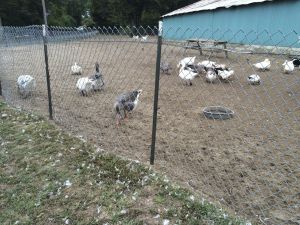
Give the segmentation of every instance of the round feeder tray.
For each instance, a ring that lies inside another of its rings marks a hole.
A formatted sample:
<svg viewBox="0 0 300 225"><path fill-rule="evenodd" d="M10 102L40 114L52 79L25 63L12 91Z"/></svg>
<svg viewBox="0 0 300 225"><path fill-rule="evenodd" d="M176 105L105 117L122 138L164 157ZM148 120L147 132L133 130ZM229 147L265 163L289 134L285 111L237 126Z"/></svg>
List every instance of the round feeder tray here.
<svg viewBox="0 0 300 225"><path fill-rule="evenodd" d="M232 118L235 112L227 108L220 106L210 106L203 109L204 116L210 119L213 119L224 120Z"/></svg>

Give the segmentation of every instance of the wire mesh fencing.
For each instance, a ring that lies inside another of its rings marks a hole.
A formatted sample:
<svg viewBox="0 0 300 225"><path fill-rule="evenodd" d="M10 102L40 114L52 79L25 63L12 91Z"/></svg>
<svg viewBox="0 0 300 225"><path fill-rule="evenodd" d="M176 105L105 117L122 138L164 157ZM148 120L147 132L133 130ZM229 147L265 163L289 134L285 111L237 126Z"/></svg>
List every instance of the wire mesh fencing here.
<svg viewBox="0 0 300 225"><path fill-rule="evenodd" d="M149 153L148 149L151 141L152 107L157 44L156 39L157 29L149 27L123 27L76 28L50 27L47 30L47 41L50 81L54 120L80 136L96 144L102 149L108 149L125 157L147 161ZM1 76L3 95L7 102L28 110L36 111L43 115L48 115L48 102L45 69L42 26L32 26L28 27L4 27L2 35L1 68ZM126 116L122 110L116 114L116 104L118 96L141 90L137 110L125 110ZM29 75L35 79L35 89L27 96L22 96L18 89L17 80L20 75ZM132 151L133 148L140 151ZM91 83L91 87L87 86Z"/></svg>
<svg viewBox="0 0 300 225"><path fill-rule="evenodd" d="M205 29L178 29L164 28L160 66L160 77L155 166L159 170L164 172L200 195L253 222L264 224L298 224L300 219L297 213L299 206L299 122L300 110L299 45L297 36L293 31L289 34L261 32L239 32ZM49 68L54 120L68 130L97 145L102 150L147 163L149 159L157 50L157 28L145 27L124 27L78 28L49 27L47 33ZM42 29L41 25L28 27L5 27L0 30L0 78L2 86L2 94L8 103L48 116L48 101L46 81ZM27 96L22 96L18 89L17 80L20 75L31 75L36 81L35 89Z"/></svg>
<svg viewBox="0 0 300 225"><path fill-rule="evenodd" d="M53 102L54 116L56 120L65 126L80 133L85 137L101 146L101 148L108 149L125 157L130 157L144 161L148 158L148 151L151 135L152 101L153 96L152 89L154 80L156 51L156 39L152 36L156 33L155 28L148 28L148 30L133 28L131 32L141 36L143 32L147 32L149 36L143 36L145 40L136 39L127 29L117 28L101 28L97 29L97 35L83 40L75 40L61 43L51 42L51 36L49 39L49 66L51 69L51 81ZM116 115L115 103L117 96L142 89L137 108L129 117L121 120L118 116L125 117L125 115ZM84 98L78 89L79 78L92 77L98 73L101 75L101 80L95 91L86 94L89 96ZM81 67L80 75L70 75L75 72L70 69L75 62ZM95 66L96 62L100 65L97 73ZM133 149L140 149L134 152Z"/></svg>
<svg viewBox="0 0 300 225"><path fill-rule="evenodd" d="M157 163L169 174L183 182L190 188L198 191L206 198L217 201L238 213L250 218L260 224L299 224L299 194L296 190L299 186L299 147L300 89L299 50L298 35L293 32L281 35L265 32L260 33L250 32L234 33L230 31L191 29L165 29L162 49L162 72L161 76L157 138Z"/></svg>
<svg viewBox="0 0 300 225"><path fill-rule="evenodd" d="M1 27L0 30L0 73L0 77L2 89L2 94L6 101L18 107L37 112L43 115L47 115L47 92L45 80L44 52L42 43L40 38L33 31L31 36L28 36L28 32L27 28L17 27ZM35 84L39 87L32 92L21 95L18 91L17 79L21 75L30 75L34 75L35 80Z"/></svg>

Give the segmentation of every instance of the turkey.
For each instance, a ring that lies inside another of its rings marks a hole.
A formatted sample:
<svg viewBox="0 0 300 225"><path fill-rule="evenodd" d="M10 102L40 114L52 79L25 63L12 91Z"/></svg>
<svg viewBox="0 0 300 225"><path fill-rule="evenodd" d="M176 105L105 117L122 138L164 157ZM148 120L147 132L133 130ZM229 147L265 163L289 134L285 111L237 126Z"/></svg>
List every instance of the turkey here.
<svg viewBox="0 0 300 225"><path fill-rule="evenodd" d="M215 64L217 63L212 61L207 60L203 61L197 64L203 66L208 69L209 68L215 68L217 64Z"/></svg>
<svg viewBox="0 0 300 225"><path fill-rule="evenodd" d="M114 109L116 113L116 124L119 125L121 119L125 119L128 118L128 113L134 111L136 108L138 104L140 95L141 95L142 91L141 88L140 90L136 90L129 92L124 93L120 95L117 97L114 105Z"/></svg>
<svg viewBox="0 0 300 225"><path fill-rule="evenodd" d="M252 65L259 70L266 71L264 70L269 70L271 66L271 64L270 60L266 58L264 61L254 64Z"/></svg>
<svg viewBox="0 0 300 225"><path fill-rule="evenodd" d="M216 70L215 70L211 68L209 68L206 73L206 77L205 75L206 82L210 83L214 83L217 79L217 75Z"/></svg>
<svg viewBox="0 0 300 225"><path fill-rule="evenodd" d="M253 74L247 77L247 79L248 83L252 85L259 85L261 83L261 79L259 75L255 74Z"/></svg>
<svg viewBox="0 0 300 225"><path fill-rule="evenodd" d="M87 77L81 77L83 78L79 78L76 84L76 86L81 94L83 95L81 96L88 96L89 94L93 89L93 82Z"/></svg>
<svg viewBox="0 0 300 225"><path fill-rule="evenodd" d="M146 36L142 36L141 39L142 42L146 42L149 36L147 34Z"/></svg>
<svg viewBox="0 0 300 225"><path fill-rule="evenodd" d="M30 75L20 75L17 80L17 83L18 91L23 98L25 98L32 94L36 86L36 82L34 78Z"/></svg>
<svg viewBox="0 0 300 225"><path fill-rule="evenodd" d="M179 77L185 81L186 85L192 86L190 85L192 85L192 81L197 75L198 77L198 73L194 71L193 71L190 69L183 66L181 66L179 72Z"/></svg>
<svg viewBox="0 0 300 225"><path fill-rule="evenodd" d="M292 61L295 67L296 67L300 68L300 59L294 58Z"/></svg>
<svg viewBox="0 0 300 225"><path fill-rule="evenodd" d="M225 81L229 81L232 78L234 74L234 70L228 69L221 70L223 69L217 69L217 74L221 80Z"/></svg>
<svg viewBox="0 0 300 225"><path fill-rule="evenodd" d="M75 61L74 65L71 66L71 69L72 75L81 75L82 73L82 67L78 65L77 64Z"/></svg>
<svg viewBox="0 0 300 225"><path fill-rule="evenodd" d="M163 62L165 61L161 62L160 67L161 72L164 74L170 75L170 73L171 75L170 70L172 70L172 69L171 65L167 62Z"/></svg>
<svg viewBox="0 0 300 225"><path fill-rule="evenodd" d="M92 86L94 91L98 91L103 89L105 84L103 78L103 74L100 73L99 64L100 63L95 63L95 74L89 77L89 78L92 82Z"/></svg>
<svg viewBox="0 0 300 225"><path fill-rule="evenodd" d="M284 60L286 61L282 64L284 72L285 73L292 73L294 71L295 65L294 67L294 62L292 61Z"/></svg>
<svg viewBox="0 0 300 225"><path fill-rule="evenodd" d="M193 56L195 57L187 57L179 61L178 65L177 63L177 68L184 67L187 65L194 65L195 59L197 57Z"/></svg>

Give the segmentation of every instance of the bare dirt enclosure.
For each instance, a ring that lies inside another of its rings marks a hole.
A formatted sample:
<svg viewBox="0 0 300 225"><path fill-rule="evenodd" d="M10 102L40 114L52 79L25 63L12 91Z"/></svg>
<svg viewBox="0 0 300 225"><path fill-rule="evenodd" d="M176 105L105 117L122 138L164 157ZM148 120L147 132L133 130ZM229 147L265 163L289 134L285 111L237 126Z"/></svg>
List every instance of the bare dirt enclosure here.
<svg viewBox="0 0 300 225"><path fill-rule="evenodd" d="M211 54L210 60L225 64L235 71L234 79L229 82L218 81L213 84L205 82L204 75L194 78L192 86L186 86L178 76L177 62L185 56L196 56L196 61L207 60L209 53L200 56L198 51L192 50L185 51L183 47L164 43L162 47L162 60L170 63L173 68L171 75L161 74L160 86L155 168L204 197L254 222L265 224L300 224L299 205L299 184L300 173L299 169L300 105L300 70L296 68L292 74L283 74L282 64L287 57L283 55L265 55L229 53L229 59L224 58L224 52ZM48 47L54 117L55 121L69 130L88 139L107 151L148 164L150 149L156 55L156 37L151 37L145 42L137 41L125 36L107 36L103 37L56 43L49 43ZM30 45L5 46L1 48L0 59L0 76L5 99L12 104L48 116L48 108L43 49L42 44L28 44ZM135 89L143 89L139 104L128 120L116 129L113 106L116 95ZM105 87L103 91L96 92L87 97L81 96L76 88L76 82L79 77L94 75L94 62L99 62L101 71L104 75ZM31 74L37 79L37 87L35 93L29 98L23 99L17 94L16 81L19 74ZM203 116L202 109L208 106L226 106L235 112L234 118L227 120L209 120ZM250 65L263 60L268 57L272 63L270 71L258 72ZM248 85L246 77L255 73L260 75L262 82L260 86ZM75 62L82 66L84 72L82 76L71 75L70 67Z"/></svg>

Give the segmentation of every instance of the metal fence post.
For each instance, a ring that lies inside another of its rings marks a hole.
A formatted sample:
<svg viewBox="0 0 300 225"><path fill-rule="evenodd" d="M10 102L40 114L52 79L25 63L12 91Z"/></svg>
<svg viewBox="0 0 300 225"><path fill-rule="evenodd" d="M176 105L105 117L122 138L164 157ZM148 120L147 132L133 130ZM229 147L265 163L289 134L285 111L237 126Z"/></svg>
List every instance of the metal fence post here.
<svg viewBox="0 0 300 225"><path fill-rule="evenodd" d="M47 34L48 26L47 19L47 15L45 3L45 0L42 0L43 11L44 19L43 32L44 53L45 59L46 78L47 83L48 99L49 115L49 119L52 120L53 118L52 100L51 93L50 77L49 70L48 56L47 43Z"/></svg>
<svg viewBox="0 0 300 225"><path fill-rule="evenodd" d="M156 135L157 125L157 120L158 102L159 90L160 70L161 57L162 37L162 33L163 29L162 25L162 21L159 21L158 39L157 46L157 54L156 67L155 84L154 101L153 110L153 114L152 133L151 154L150 155L150 164L153 165L154 165L155 153Z"/></svg>

